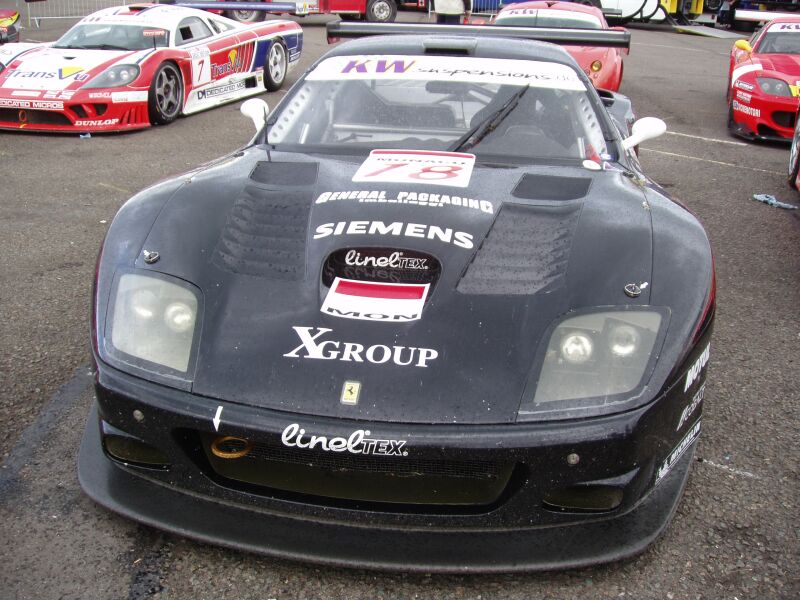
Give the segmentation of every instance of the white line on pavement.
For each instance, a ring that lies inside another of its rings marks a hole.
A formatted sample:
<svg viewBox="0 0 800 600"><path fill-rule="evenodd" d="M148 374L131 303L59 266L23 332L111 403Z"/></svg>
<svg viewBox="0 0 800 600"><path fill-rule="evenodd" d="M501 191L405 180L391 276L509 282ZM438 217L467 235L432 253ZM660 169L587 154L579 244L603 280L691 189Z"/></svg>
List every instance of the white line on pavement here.
<svg viewBox="0 0 800 600"><path fill-rule="evenodd" d="M705 162L740 169L778 175L784 175L784 173L776 171L756 168L738 164L730 163L704 158L696 157L663 151L645 148L641 148L640 151L648 152L692 160Z"/></svg>
<svg viewBox="0 0 800 600"><path fill-rule="evenodd" d="M690 138L715 143L727 144L731 145L742 146L748 146L748 144L741 142L728 140L724 140L694 135L671 131L666 131L666 134Z"/></svg>
<svg viewBox="0 0 800 600"><path fill-rule="evenodd" d="M702 464L707 464L713 467L723 470L727 471L733 474L753 479L761 479L760 477L752 473L732 467L725 465L715 463L706 459L702 459Z"/></svg>

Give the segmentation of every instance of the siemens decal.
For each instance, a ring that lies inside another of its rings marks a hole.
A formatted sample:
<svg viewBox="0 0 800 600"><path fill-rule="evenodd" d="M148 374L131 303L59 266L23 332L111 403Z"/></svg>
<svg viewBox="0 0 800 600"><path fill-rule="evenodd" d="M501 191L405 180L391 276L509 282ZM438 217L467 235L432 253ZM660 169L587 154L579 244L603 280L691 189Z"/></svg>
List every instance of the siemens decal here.
<svg viewBox="0 0 800 600"><path fill-rule="evenodd" d="M392 222L388 223L381 221L346 221L342 222L321 224L315 229L314 239L321 239L329 236L352 235L372 235L419 238L439 241L467 249L473 248L473 236L469 233L441 227L415 223Z"/></svg>

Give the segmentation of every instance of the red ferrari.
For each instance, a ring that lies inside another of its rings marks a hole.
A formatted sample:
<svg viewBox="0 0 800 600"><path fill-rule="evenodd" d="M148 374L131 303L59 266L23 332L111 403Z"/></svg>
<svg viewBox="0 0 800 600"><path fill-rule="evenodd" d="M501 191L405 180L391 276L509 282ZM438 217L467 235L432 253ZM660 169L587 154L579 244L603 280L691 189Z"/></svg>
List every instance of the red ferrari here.
<svg viewBox="0 0 800 600"><path fill-rule="evenodd" d="M600 8L569 2L547 1L531 1L520 3L509 4L498 13L493 20L493 25L510 26L584 29L606 29L625 30L620 27L609 27ZM596 88L614 91L618 91L622 81L623 73L622 53L628 53L628 49L610 48L591 46L569 46L565 48L591 80Z"/></svg>
<svg viewBox="0 0 800 600"><path fill-rule="evenodd" d="M793 136L800 92L800 17L789 17L774 20L747 40L736 40L730 56L728 95L728 127L736 135L750 139L790 141Z"/></svg>

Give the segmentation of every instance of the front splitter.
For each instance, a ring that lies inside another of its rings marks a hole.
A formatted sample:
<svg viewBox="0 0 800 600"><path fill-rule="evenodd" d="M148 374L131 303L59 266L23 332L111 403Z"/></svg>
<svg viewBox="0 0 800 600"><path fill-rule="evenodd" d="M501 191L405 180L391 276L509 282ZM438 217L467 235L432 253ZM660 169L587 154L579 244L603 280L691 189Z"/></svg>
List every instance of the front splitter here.
<svg viewBox="0 0 800 600"><path fill-rule="evenodd" d="M200 541L271 556L345 567L406 571L462 573L467 572L501 572L568 569L615 561L641 553L658 538L672 518L686 483L694 450L694 444L651 493L626 514L566 525L520 529L432 529L364 526L318 519L305 519L280 513L226 503L166 486L133 474L109 460L102 452L96 402L90 413L79 453L78 473L81 486L90 497L103 506L135 521Z"/></svg>

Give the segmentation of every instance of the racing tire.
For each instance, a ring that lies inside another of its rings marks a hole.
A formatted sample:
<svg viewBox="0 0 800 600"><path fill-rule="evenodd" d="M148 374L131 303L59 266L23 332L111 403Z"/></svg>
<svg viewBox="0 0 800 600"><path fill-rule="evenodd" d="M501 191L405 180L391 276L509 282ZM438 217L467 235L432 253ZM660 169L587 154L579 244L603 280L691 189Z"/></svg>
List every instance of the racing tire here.
<svg viewBox="0 0 800 600"><path fill-rule="evenodd" d="M366 7L365 20L369 22L376 22L381 23L392 22L395 20L397 12L397 5L394 0L369 0Z"/></svg>
<svg viewBox="0 0 800 600"><path fill-rule="evenodd" d="M791 145L790 152L788 174L788 183L791 188L798 189L795 182L800 171L800 127L796 126Z"/></svg>
<svg viewBox="0 0 800 600"><path fill-rule="evenodd" d="M285 81L288 69L288 56L286 48L282 41L276 39L271 45L268 52L264 72L264 82L266 90L272 92L279 90Z"/></svg>
<svg viewBox="0 0 800 600"><path fill-rule="evenodd" d="M148 110L150 122L155 125L165 125L174 121L182 112L184 97L184 86L180 71L174 63L166 62L159 66L152 80L148 97Z"/></svg>
<svg viewBox="0 0 800 600"><path fill-rule="evenodd" d="M253 10L229 10L225 12L225 16L241 23L256 23L265 20L266 16L266 12Z"/></svg>

